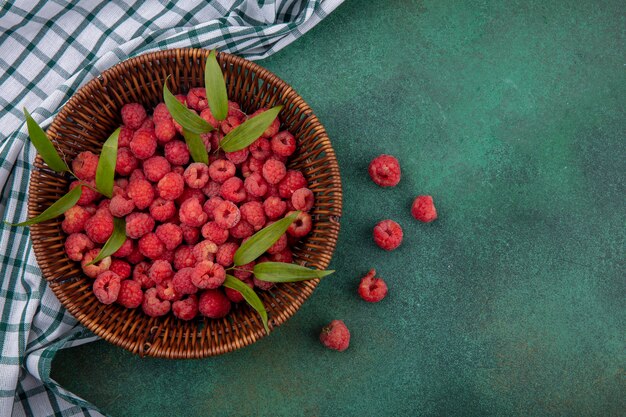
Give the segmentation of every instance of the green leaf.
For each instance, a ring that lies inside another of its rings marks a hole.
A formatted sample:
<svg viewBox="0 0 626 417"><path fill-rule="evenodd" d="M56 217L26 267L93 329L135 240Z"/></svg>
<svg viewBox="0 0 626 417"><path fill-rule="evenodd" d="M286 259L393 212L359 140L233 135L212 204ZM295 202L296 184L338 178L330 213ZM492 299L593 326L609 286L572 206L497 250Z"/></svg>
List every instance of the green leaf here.
<svg viewBox="0 0 626 417"><path fill-rule="evenodd" d="M183 128L183 134L186 143L189 149L190 154L192 158L195 162L201 162L208 165L208 153L206 148L199 134L189 131Z"/></svg>
<svg viewBox="0 0 626 417"><path fill-rule="evenodd" d="M205 120L181 103L176 98L170 91L167 86L167 79L163 87L163 95L164 101L168 110L174 119L185 129L194 133L200 134L209 132L213 130L213 127Z"/></svg>
<svg viewBox="0 0 626 417"><path fill-rule="evenodd" d="M246 242L241 245L234 255L234 262L235 266L244 265L255 260L274 244L286 231L301 212L297 211L290 215L262 229L249 238Z"/></svg>
<svg viewBox="0 0 626 417"><path fill-rule="evenodd" d="M100 155L95 178L97 190L102 194L109 198L112 197L115 172L118 144L118 138L120 129L118 127L104 143Z"/></svg>
<svg viewBox="0 0 626 417"><path fill-rule="evenodd" d="M48 139L46 134L43 130L32 117L25 107L23 111L26 119L29 136L33 144L48 166L56 172L62 172L70 170L67 165L59 155L52 142Z"/></svg>
<svg viewBox="0 0 626 417"><path fill-rule="evenodd" d="M267 312L261 300L252 288L251 288L243 282L235 277L227 274L226 279L223 284L225 287L233 289L241 293L248 304L260 314L266 333L269 334L268 319Z"/></svg>
<svg viewBox="0 0 626 417"><path fill-rule="evenodd" d="M13 226L28 226L46 221L56 217L62 214L70 208L74 206L80 198L82 193L82 186L77 186L60 198L43 212L37 216L21 223L15 224L10 224Z"/></svg>
<svg viewBox="0 0 626 417"><path fill-rule="evenodd" d="M205 85L207 101L209 105L212 115L218 120L223 120L227 117L228 111L228 102L226 86L221 68L217 61L215 51L211 51L205 65Z"/></svg>
<svg viewBox="0 0 626 417"><path fill-rule="evenodd" d="M288 263L276 262L262 262L254 266L253 273L257 279L270 282L294 282L325 277L335 272L332 270L317 270L308 268L300 265Z"/></svg>
<svg viewBox="0 0 626 417"><path fill-rule="evenodd" d="M123 245L126 240L126 224L124 219L120 218L114 217L114 229L112 234L106 242L98 254L88 265L91 265L113 254Z"/></svg>
<svg viewBox="0 0 626 417"><path fill-rule="evenodd" d="M220 147L226 152L234 152L245 148L259 138L272 123L279 113L283 106L281 105L265 111L247 120L227 134L220 142Z"/></svg>

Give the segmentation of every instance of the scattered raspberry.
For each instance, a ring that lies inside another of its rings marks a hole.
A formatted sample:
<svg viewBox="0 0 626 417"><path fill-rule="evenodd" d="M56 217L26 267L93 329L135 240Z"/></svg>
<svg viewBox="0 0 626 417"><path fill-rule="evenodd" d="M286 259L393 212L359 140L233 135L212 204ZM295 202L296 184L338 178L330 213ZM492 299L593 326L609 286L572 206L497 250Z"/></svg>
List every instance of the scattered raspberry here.
<svg viewBox="0 0 626 417"><path fill-rule="evenodd" d="M179 174L173 172L169 172L157 183L157 188L159 196L167 200L175 200L183 193L184 189L184 181L183 177Z"/></svg>
<svg viewBox="0 0 626 417"><path fill-rule="evenodd" d="M95 182L91 181L85 182L94 188L90 188L84 185L80 181L76 180L78 181L73 181L70 185L70 190L80 185L82 186L81 196L76 204L82 206L87 206L94 202L98 200L102 196L96 191L94 191L95 187Z"/></svg>
<svg viewBox="0 0 626 417"><path fill-rule="evenodd" d="M165 249L164 243L159 239L155 233L147 233L140 238L138 242L138 248L141 253L145 256L151 259L158 259L163 253Z"/></svg>
<svg viewBox="0 0 626 417"><path fill-rule="evenodd" d="M234 164L238 165L242 163L247 160L249 153L249 152L248 148L245 148L238 151L232 152L226 152L226 158Z"/></svg>
<svg viewBox="0 0 626 417"><path fill-rule="evenodd" d="M81 261L87 252L94 248L94 244L85 234L79 233L75 233L69 235L66 240L64 245L65 251L69 258L74 261Z"/></svg>
<svg viewBox="0 0 626 417"><path fill-rule="evenodd" d="M186 200L193 198L197 199L201 205L205 202L206 198L202 190L186 187L181 195L176 200L176 204L180 205Z"/></svg>
<svg viewBox="0 0 626 417"><path fill-rule="evenodd" d="M165 144L164 149L164 153L166 158L171 164L176 165L185 165L189 162L190 154L187 145L183 142L179 140L173 140Z"/></svg>
<svg viewBox="0 0 626 417"><path fill-rule="evenodd" d="M187 244L192 245L196 244L199 240L200 236L200 229L195 227L190 226L185 224L181 224L180 226L183 233L183 239Z"/></svg>
<svg viewBox="0 0 626 417"><path fill-rule="evenodd" d="M214 128L218 129L221 123L213 116L213 115L210 109L211 108L204 108L200 113L200 117L204 119L206 121Z"/></svg>
<svg viewBox="0 0 626 417"><path fill-rule="evenodd" d="M151 216L157 221L164 222L171 218L176 214L176 208L174 202L170 200L166 200L162 198L157 198L151 203L149 210Z"/></svg>
<svg viewBox="0 0 626 417"><path fill-rule="evenodd" d="M76 176L80 179L85 181L89 181L95 179L97 167L99 161L99 157L91 152L87 151L82 151L84 152L79 153L76 157L72 162L72 168Z"/></svg>
<svg viewBox="0 0 626 417"><path fill-rule="evenodd" d="M253 173L246 178L244 184L245 192L252 196L256 197L260 197L264 196L267 192L268 186L262 175L259 173ZM222 187L222 190L229 181L233 181L233 179L229 179ZM237 180L241 181L240 179ZM245 199L245 193L244 196Z"/></svg>
<svg viewBox="0 0 626 417"><path fill-rule="evenodd" d="M120 175L127 176L131 174L138 166L138 161L130 149L126 147L122 147L118 149L115 169L116 173Z"/></svg>
<svg viewBox="0 0 626 417"><path fill-rule="evenodd" d="M223 266L214 263L210 261L201 261L194 268L192 276L192 281L194 285L200 289L215 289L221 286L226 278L226 274Z"/></svg>
<svg viewBox="0 0 626 417"><path fill-rule="evenodd" d="M383 187L388 187L397 185L401 178L401 169L398 160L392 156L383 154L372 160L369 166L369 175L376 184Z"/></svg>
<svg viewBox="0 0 626 417"><path fill-rule="evenodd" d="M93 292L99 301L104 304L112 304L117 300L120 290L121 278L115 273L107 270L99 274L95 280L93 286Z"/></svg>
<svg viewBox="0 0 626 417"><path fill-rule="evenodd" d="M243 119L239 117L235 116L228 116L226 119L221 122L220 127L223 133L227 134L240 125L243 121Z"/></svg>
<svg viewBox="0 0 626 417"><path fill-rule="evenodd" d="M184 245L179 247L175 250L174 259L174 269L180 270L184 268L191 267L195 266L196 261L193 252L193 247Z"/></svg>
<svg viewBox="0 0 626 417"><path fill-rule="evenodd" d="M165 120L160 122L155 125L155 135L157 140L159 144L165 144L169 142L175 138L177 131L175 126L172 120Z"/></svg>
<svg viewBox="0 0 626 417"><path fill-rule="evenodd" d="M122 120L125 126L131 129L137 129L141 127L143 123L147 116L146 112L142 105L138 103L130 103L124 105L121 110Z"/></svg>
<svg viewBox="0 0 626 417"><path fill-rule="evenodd" d="M275 118L272 123L265 131L261 136L267 138L269 138L277 134L279 130L280 127L280 123L278 119L279 118ZM261 108L253 113L250 117L251 118L268 110L267 108Z"/></svg>
<svg viewBox="0 0 626 417"><path fill-rule="evenodd" d="M274 262L292 263L293 261L293 255L290 249L286 248L281 251L277 253L271 255L270 259Z"/></svg>
<svg viewBox="0 0 626 417"><path fill-rule="evenodd" d="M145 213L134 212L130 214L126 217L126 235L133 239L138 239L144 235L150 232L154 229L155 223L153 219L149 215Z"/></svg>
<svg viewBox="0 0 626 417"><path fill-rule="evenodd" d="M117 299L117 303L127 308L136 308L140 306L143 301L143 297L144 295L141 286L138 282L131 280L122 280L120 286L119 293Z"/></svg>
<svg viewBox="0 0 626 417"><path fill-rule="evenodd" d="M309 213L304 212L300 212L297 217L295 221L291 224L287 230L288 234L294 237L299 238L306 236L312 229L312 219ZM288 212L287 215L294 213L292 212Z"/></svg>
<svg viewBox="0 0 626 417"><path fill-rule="evenodd" d="M242 280L246 280L251 279L253 270L255 263L255 261L253 261L249 263L244 265L240 265L234 270L233 271L233 275L239 279Z"/></svg>
<svg viewBox="0 0 626 417"><path fill-rule="evenodd" d="M293 207L297 210L303 211L307 211L311 210L314 204L314 194L310 189L306 188L302 188L297 190L292 194L291 201Z"/></svg>
<svg viewBox="0 0 626 417"><path fill-rule="evenodd" d="M383 220L376 225L373 232L374 242L381 248L388 251L394 250L402 243L403 233L401 226L393 220Z"/></svg>
<svg viewBox="0 0 626 417"><path fill-rule="evenodd" d="M150 278L149 274L149 270L151 265L146 261L142 261L135 265L133 269L132 279L140 283L142 288L146 289L155 287L156 283Z"/></svg>
<svg viewBox="0 0 626 417"><path fill-rule="evenodd" d="M192 227L199 227L203 225L207 220L207 214L203 210L202 206L198 200L193 198L187 200L182 203L179 212L180 221L185 224Z"/></svg>
<svg viewBox="0 0 626 417"><path fill-rule="evenodd" d="M129 177L129 184L131 181L140 180L146 180L145 176L142 169L138 168L134 170Z"/></svg>
<svg viewBox="0 0 626 417"><path fill-rule="evenodd" d="M286 131L282 131L272 137L271 142L271 147L274 154L280 156L287 157L291 155L295 152L296 148L296 141L294 137L290 132Z"/></svg>
<svg viewBox="0 0 626 417"><path fill-rule="evenodd" d="M146 291L142 304L142 309L144 313L151 317L159 317L167 314L170 310L171 305L170 301L165 300L161 301L158 297L156 288L151 288Z"/></svg>
<svg viewBox="0 0 626 417"><path fill-rule="evenodd" d="M185 169L184 174L184 179L186 183L190 188L197 189L204 187L209 180L209 169L207 165L202 163L192 163Z"/></svg>
<svg viewBox="0 0 626 417"><path fill-rule="evenodd" d="M255 201L251 201L243 204L239 209L241 214L241 219L244 220L252 226L254 230L259 230L265 226L266 220L263 204L259 202Z"/></svg>
<svg viewBox="0 0 626 417"><path fill-rule="evenodd" d="M164 260L155 260L150 267L148 273L149 278L153 280L157 285L161 284L163 281L168 280L174 276L174 272L170 263Z"/></svg>
<svg viewBox="0 0 626 417"><path fill-rule="evenodd" d="M209 240L205 240L196 244L193 248L192 253L196 261L196 262L207 261L213 261L218 248L217 244Z"/></svg>
<svg viewBox="0 0 626 417"><path fill-rule="evenodd" d="M130 263L134 265L141 263L145 258L138 249L136 245L133 245L133 248L130 254L126 256L126 260Z"/></svg>
<svg viewBox="0 0 626 417"><path fill-rule="evenodd" d="M122 126L120 130L120 132L118 136L118 149L125 148L129 146L131 141L134 134L134 129L132 129L126 126ZM119 154L119 149L118 152Z"/></svg>
<svg viewBox="0 0 626 417"><path fill-rule="evenodd" d="M155 195L154 189L152 185L149 181L140 179L131 180L127 188L127 194L132 200L136 207L141 210L148 208L154 199Z"/></svg>
<svg viewBox="0 0 626 417"><path fill-rule="evenodd" d="M412 205L411 209L411 213L414 218L422 222L428 223L433 221L437 218L437 214L436 209L434 205L432 196L424 195L416 197Z"/></svg>
<svg viewBox="0 0 626 417"><path fill-rule="evenodd" d="M204 316L211 318L220 318L225 316L230 312L231 304L230 300L226 297L222 291L215 289L211 290L206 290L201 293L198 305L199 312Z"/></svg>
<svg viewBox="0 0 626 417"><path fill-rule="evenodd" d="M218 245L220 245L226 242L229 236L229 230L221 227L215 222L208 222L203 226L201 231L204 238Z"/></svg>
<svg viewBox="0 0 626 417"><path fill-rule="evenodd" d="M216 182L220 184L231 178L235 175L236 169L235 165L230 161L223 159L219 159L209 164L209 174L211 179Z"/></svg>
<svg viewBox="0 0 626 417"><path fill-rule="evenodd" d="M181 295L192 294L196 293L199 289L193 284L192 277L194 272L194 268L189 267L185 267L178 270L174 275L172 281L175 291Z"/></svg>
<svg viewBox="0 0 626 417"><path fill-rule="evenodd" d="M87 253L85 253L81 262L81 266L85 275L93 279L94 279L102 272L108 270L111 264L111 257L106 257L99 261L93 264L87 265L96 258L100 251L100 248L90 249Z"/></svg>
<svg viewBox="0 0 626 417"><path fill-rule="evenodd" d="M144 121L141 126L138 130L154 130L155 126L153 121L151 117L148 116Z"/></svg>
<svg viewBox="0 0 626 417"><path fill-rule="evenodd" d="M216 262L225 267L231 266L233 263L234 254L240 246L236 243L225 243L220 245L217 252L216 257Z"/></svg>
<svg viewBox="0 0 626 417"><path fill-rule="evenodd" d="M267 249L267 253L272 254L280 253L282 251L287 248L288 242L286 233L280 236L280 237L271 247Z"/></svg>
<svg viewBox="0 0 626 417"><path fill-rule="evenodd" d="M141 160L144 160L150 157L155 153L157 146L157 142L156 137L154 131L142 129L135 132L129 146L131 150L135 157Z"/></svg>
<svg viewBox="0 0 626 417"><path fill-rule="evenodd" d="M177 301L181 299L182 295L177 293L174 287L173 281L172 279L168 279L159 284L156 286L157 292L158 297L162 300L173 301Z"/></svg>
<svg viewBox="0 0 626 417"><path fill-rule="evenodd" d="M368 302L372 302L372 303L381 301L387 295L388 289L386 284L384 280L380 278L375 277L376 273L375 269L371 269L361 280L358 288L358 292L362 299Z"/></svg>
<svg viewBox="0 0 626 417"><path fill-rule="evenodd" d="M182 320L191 320L197 316L198 312L198 303L196 295L189 295L188 297L182 300L176 301L172 304L172 310L174 315L178 318Z"/></svg>
<svg viewBox="0 0 626 417"><path fill-rule="evenodd" d="M132 199L128 199L120 194L114 195L110 202L109 206L109 210L113 216L118 217L124 217L132 212L135 208L135 204Z"/></svg>
<svg viewBox="0 0 626 417"><path fill-rule="evenodd" d="M209 220L213 220L214 218L214 212L217 207L224 201L221 197L217 196L215 196L210 198L204 203L203 208L204 211L207 215Z"/></svg>
<svg viewBox="0 0 626 417"><path fill-rule="evenodd" d="M87 221L92 215L87 209L81 206L76 205L68 209L64 214L65 217L62 223L62 228L65 233L69 234L82 232L85 229L85 225Z"/></svg>
<svg viewBox="0 0 626 417"><path fill-rule="evenodd" d="M154 156L144 161L143 166L143 171L146 179L152 182L158 182L164 176L171 171L171 167L167 159L161 156Z"/></svg>
<svg viewBox="0 0 626 417"><path fill-rule="evenodd" d="M153 112L153 122L157 125L161 124L163 122L172 120L172 116L169 112L165 103L159 103L155 108Z"/></svg>
<svg viewBox="0 0 626 417"><path fill-rule="evenodd" d="M266 199L263 204L264 211L269 219L274 220L280 218L286 210L287 206L286 202L282 200L277 196L273 196Z"/></svg>
<svg viewBox="0 0 626 417"><path fill-rule="evenodd" d="M274 287L275 283L261 280L255 277L253 277L253 285L261 290L266 291Z"/></svg>
<svg viewBox="0 0 626 417"><path fill-rule="evenodd" d="M285 176L278 185L278 188L280 197L287 199L290 199L293 193L297 190L301 188L307 188L308 184L302 172L293 170L288 170Z"/></svg>
<svg viewBox="0 0 626 417"><path fill-rule="evenodd" d="M327 348L339 351L345 351L349 347L350 337L350 333L344 322L341 320L333 320L321 330L320 339L321 343Z"/></svg>
<svg viewBox="0 0 626 417"><path fill-rule="evenodd" d="M240 212L238 208L233 202L229 201L222 201L214 210L214 215L215 223L219 226L225 229L228 229L236 225L240 220L241 216Z"/></svg>
<svg viewBox="0 0 626 417"><path fill-rule="evenodd" d="M237 224L230 229L229 230L230 235L234 238L239 239L244 239L253 235L255 231L253 226L245 220L240 220Z"/></svg>
<svg viewBox="0 0 626 417"><path fill-rule="evenodd" d="M133 240L131 239L126 239L122 245L113 255L114 256L118 258L122 258L126 257L132 253L134 247L133 244Z"/></svg>
<svg viewBox="0 0 626 417"><path fill-rule="evenodd" d="M220 195L226 200L231 201L235 203L240 203L246 199L246 190L243 182L240 178L236 177L231 177L223 183L220 189Z"/></svg>
<svg viewBox="0 0 626 417"><path fill-rule="evenodd" d="M99 211L85 222L85 234L95 243L99 243L101 244L106 242L113 232L114 226L113 221L113 217L108 211Z"/></svg>
<svg viewBox="0 0 626 417"><path fill-rule="evenodd" d="M182 242L183 238L183 233L180 226L176 225L172 223L165 223L160 225L156 229L156 235L164 244L166 249L172 250L179 246Z"/></svg>
<svg viewBox="0 0 626 417"><path fill-rule="evenodd" d="M206 96L206 88L193 88L189 90L186 98L188 106L189 107L199 112L207 108L208 104Z"/></svg>
<svg viewBox="0 0 626 417"><path fill-rule="evenodd" d="M112 259L111 264L109 268L110 271L115 272L119 276L121 280L125 280L131 276L131 267L129 263L119 259Z"/></svg>
<svg viewBox="0 0 626 417"><path fill-rule="evenodd" d="M202 193L209 198L214 197L219 195L219 193L221 186L220 184L214 181L209 181L202 189Z"/></svg>
<svg viewBox="0 0 626 417"><path fill-rule="evenodd" d="M270 142L268 139L262 137L258 139L249 146L249 151L253 158L259 160L263 161L269 157L272 154Z"/></svg>
<svg viewBox="0 0 626 417"><path fill-rule="evenodd" d="M170 263L173 263L174 259L174 250L170 250L166 249L163 253L157 260L164 260Z"/></svg>
<svg viewBox="0 0 626 417"><path fill-rule="evenodd" d="M225 294L230 301L234 303L238 303L244 301L244 297L243 296L239 291L229 288L224 288L224 290ZM251 280L240 280L243 282L251 288L253 288L253 285Z"/></svg>
<svg viewBox="0 0 626 417"><path fill-rule="evenodd" d="M277 184L286 176L287 170L284 163L275 159L268 159L263 165L262 170L262 174L264 179L270 184Z"/></svg>

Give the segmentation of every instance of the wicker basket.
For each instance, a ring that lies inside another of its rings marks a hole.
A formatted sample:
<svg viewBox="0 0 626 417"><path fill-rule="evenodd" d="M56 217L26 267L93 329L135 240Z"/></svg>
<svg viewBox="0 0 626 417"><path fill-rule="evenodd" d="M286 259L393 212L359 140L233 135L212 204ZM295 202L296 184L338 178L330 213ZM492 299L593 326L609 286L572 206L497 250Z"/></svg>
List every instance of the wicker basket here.
<svg viewBox="0 0 626 417"><path fill-rule="evenodd" d="M200 319L189 322L178 320L172 314L159 318L151 318L138 309L127 309L117 305L102 305L91 292L92 280L83 275L79 264L68 259L64 251L65 236L61 228L61 218L31 227L31 236L37 260L45 278L60 301L83 325L105 340L139 355L169 358L198 358L221 354L249 345L265 335L262 324L256 312L241 302L227 317L218 320ZM342 193L339 170L334 151L323 127L304 100L288 85L269 71L247 60L225 53L218 53L218 61L225 72L229 98L239 103L244 111L251 113L259 108L284 104L280 117L283 129L288 129L298 140L298 153L289 164L303 171L315 196L312 233L295 247L294 255L295 262L322 270L329 265L337 241L342 203ZM185 92L190 88L204 85L203 70L208 51L200 49L175 49L142 55L123 62L109 69L80 89L62 109L48 130L48 135L68 161L85 149L99 154L103 142L114 129L121 124L120 109L126 102L140 102L149 109L162 100L162 86L167 76L171 74L169 84L173 92ZM259 293L270 315L270 329L277 327L293 315L318 285L318 279L304 282L277 285L271 291ZM40 213L68 191L69 177L50 170L38 155L30 181L29 217Z"/></svg>

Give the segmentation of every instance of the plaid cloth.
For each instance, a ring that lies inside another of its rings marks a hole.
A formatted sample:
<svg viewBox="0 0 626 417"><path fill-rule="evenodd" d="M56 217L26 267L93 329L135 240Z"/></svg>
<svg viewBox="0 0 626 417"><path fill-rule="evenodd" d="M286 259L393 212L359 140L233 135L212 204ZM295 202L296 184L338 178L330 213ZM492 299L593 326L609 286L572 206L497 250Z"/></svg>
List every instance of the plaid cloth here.
<svg viewBox="0 0 626 417"><path fill-rule="evenodd" d="M178 47L217 48L253 59L263 58L279 50L305 33L339 5L344 0L221 0L208 2L151 0L123 1L20 0L0 3L0 83L2 87L0 125L0 185L2 189L0 208L2 220L16 222L26 219L27 186L36 152L28 138L22 113L22 107L28 108L39 123L45 128L62 105L80 86L117 62L148 51ZM0 391L0 416L102 415L97 408L65 390L50 378L51 362L57 350L95 340L95 336L80 326L62 307L43 279L32 251L28 228L14 228L1 224L0 229Z"/></svg>

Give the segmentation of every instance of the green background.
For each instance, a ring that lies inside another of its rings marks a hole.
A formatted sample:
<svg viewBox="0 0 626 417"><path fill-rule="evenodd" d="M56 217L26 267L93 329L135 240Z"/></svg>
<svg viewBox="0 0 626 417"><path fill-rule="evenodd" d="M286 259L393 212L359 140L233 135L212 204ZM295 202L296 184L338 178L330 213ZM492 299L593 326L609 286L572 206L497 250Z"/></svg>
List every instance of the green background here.
<svg viewBox="0 0 626 417"><path fill-rule="evenodd" d="M626 181L624 176L626 67L624 3L617 1L348 1L299 41L261 63L291 84L305 98L325 125L339 158L345 194L341 235L332 268L337 270L286 325L252 346L221 357L190 361L142 359L103 341L60 352L52 365L55 380L115 416L248 416L517 415L620 415L626 409L624 362L625 297L624 232ZM367 164L380 152L399 156L403 172L402 182L394 189L380 189L368 179ZM316 341L320 328L332 319L344 319L352 333L351 348L342 354L325 349ZM377 248L370 237L374 223L388 217L402 224L406 236L401 247L389 254ZM390 287L389 296L380 304L366 304L355 293L360 277L374 266ZM410 203L416 194L433 194L441 218L432 224L421 224L410 217Z"/></svg>

